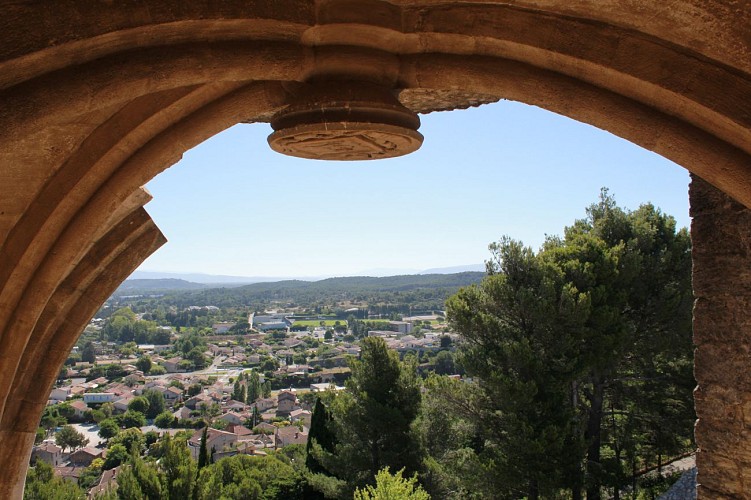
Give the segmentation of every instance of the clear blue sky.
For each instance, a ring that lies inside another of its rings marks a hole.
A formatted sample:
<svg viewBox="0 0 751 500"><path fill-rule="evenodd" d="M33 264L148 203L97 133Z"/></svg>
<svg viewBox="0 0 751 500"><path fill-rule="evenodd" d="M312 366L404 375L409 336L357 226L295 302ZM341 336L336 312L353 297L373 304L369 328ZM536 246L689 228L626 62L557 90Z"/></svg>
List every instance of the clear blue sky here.
<svg viewBox="0 0 751 500"><path fill-rule="evenodd" d="M366 162L325 162L289 158L270 151L265 140L271 130L267 124L237 125L185 153L183 160L147 184L155 199L145 207L170 241L141 266L140 270L259 276L345 276L376 269L417 271L430 268L482 263L488 256L487 245L505 234L537 249L547 234L560 234L563 228L584 215L584 208L596 200L601 186L609 187L619 205L633 209L648 201L677 218L679 226L688 226L688 173L676 164L603 131L535 107L506 101L468 110L421 115L424 144L418 152L401 158Z"/></svg>

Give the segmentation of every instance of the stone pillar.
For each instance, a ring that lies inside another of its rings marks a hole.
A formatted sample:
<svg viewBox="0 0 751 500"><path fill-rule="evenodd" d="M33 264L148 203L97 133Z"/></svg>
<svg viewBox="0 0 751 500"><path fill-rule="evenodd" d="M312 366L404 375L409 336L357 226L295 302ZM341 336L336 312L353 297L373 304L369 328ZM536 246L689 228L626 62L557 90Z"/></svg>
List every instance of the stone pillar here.
<svg viewBox="0 0 751 500"><path fill-rule="evenodd" d="M695 350L695 374L698 385L695 391L695 405L698 418L695 431L697 445L698 487L697 491L699 499L751 499L751 211L696 176L692 176L690 189L694 303L693 324Z"/></svg>

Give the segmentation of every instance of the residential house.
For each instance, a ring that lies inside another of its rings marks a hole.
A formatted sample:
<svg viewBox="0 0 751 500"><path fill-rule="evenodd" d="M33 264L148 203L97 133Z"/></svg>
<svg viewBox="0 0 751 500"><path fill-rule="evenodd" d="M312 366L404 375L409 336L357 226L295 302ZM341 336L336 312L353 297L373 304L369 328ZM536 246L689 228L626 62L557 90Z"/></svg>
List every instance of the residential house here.
<svg viewBox="0 0 751 500"><path fill-rule="evenodd" d="M128 395L133 396L133 389L127 385L122 383L116 383L108 386L108 392L111 392L122 397Z"/></svg>
<svg viewBox="0 0 751 500"><path fill-rule="evenodd" d="M333 381L332 382L322 383L318 383L310 384L310 388L311 392L324 392L327 390L341 390L345 387L337 387Z"/></svg>
<svg viewBox="0 0 751 500"><path fill-rule="evenodd" d="M310 427L312 414L309 410L300 409L296 409L291 411L289 416L292 423L301 422L305 427Z"/></svg>
<svg viewBox="0 0 751 500"><path fill-rule="evenodd" d="M136 372L126 375L123 380L125 385L132 386L147 381L142 372L136 370Z"/></svg>
<svg viewBox="0 0 751 500"><path fill-rule="evenodd" d="M55 401L64 401L72 396L71 386L63 386L65 387L54 388L50 394L49 399Z"/></svg>
<svg viewBox="0 0 751 500"><path fill-rule="evenodd" d="M60 466L58 467L54 467L53 471L54 475L63 479L64 480L77 484L79 479L86 468L87 467L67 466Z"/></svg>
<svg viewBox="0 0 751 500"><path fill-rule="evenodd" d="M103 392L101 393L84 393L83 398L84 403L89 404L100 404L108 402L113 402L120 398L115 393L109 392Z"/></svg>
<svg viewBox="0 0 751 500"><path fill-rule="evenodd" d="M282 448L289 445L296 444L306 444L308 437L308 429L304 427L301 431L296 425L292 425L284 427L278 428L275 435L276 441L275 448Z"/></svg>
<svg viewBox="0 0 751 500"><path fill-rule="evenodd" d="M249 436L253 435L253 431L252 431L243 425L239 424L229 424L225 430L232 433L237 435L239 440L241 441L245 438Z"/></svg>
<svg viewBox="0 0 751 500"><path fill-rule="evenodd" d="M222 409L225 411L233 411L238 412L243 411L248 407L245 403L235 400L231 399L222 404Z"/></svg>
<svg viewBox="0 0 751 500"><path fill-rule="evenodd" d="M265 435L270 434L272 435L276 433L277 427L271 424L263 422L254 427L253 430L254 431Z"/></svg>
<svg viewBox="0 0 751 500"><path fill-rule="evenodd" d="M185 401L185 406L192 410L196 410L201 403L211 406L210 405L214 402L212 398L207 395L203 394L198 394L192 397Z"/></svg>
<svg viewBox="0 0 751 500"><path fill-rule="evenodd" d="M109 490L114 492L117 488L117 476L121 469L120 465L112 469L103 471L101 476L97 484L88 491L88 498L92 500Z"/></svg>
<svg viewBox="0 0 751 500"><path fill-rule="evenodd" d="M104 450L93 447L86 447L77 450L70 454L69 460L72 465L77 466L88 467L97 458L104 458Z"/></svg>
<svg viewBox="0 0 751 500"><path fill-rule="evenodd" d="M230 425L237 425L241 424L246 420L242 416L234 412L230 411L223 414L217 419L225 422Z"/></svg>
<svg viewBox="0 0 751 500"><path fill-rule="evenodd" d="M179 367L179 363L184 360L180 356L168 359L164 360L162 364L168 373L173 373L185 371Z"/></svg>
<svg viewBox="0 0 751 500"><path fill-rule="evenodd" d="M230 330L236 323L224 322L221 323L216 323L212 325L212 329L215 335L222 335L230 331Z"/></svg>
<svg viewBox="0 0 751 500"><path fill-rule="evenodd" d="M277 401L277 415L287 415L295 408L297 399L295 393L288 391L282 391L278 394Z"/></svg>
<svg viewBox="0 0 751 500"><path fill-rule="evenodd" d="M41 460L48 463L53 467L56 467L61 465L63 461L62 456L62 449L54 444L49 442L45 442L33 448L32 455L32 461Z"/></svg>
<svg viewBox="0 0 751 500"><path fill-rule="evenodd" d="M412 323L403 321L389 321L389 326L392 330L402 334L410 334L413 329Z"/></svg>
<svg viewBox="0 0 751 500"><path fill-rule="evenodd" d="M109 379L105 377L99 377L95 379L94 379L87 383L92 387L96 387L100 386L105 385L109 382Z"/></svg>
<svg viewBox="0 0 751 500"><path fill-rule="evenodd" d="M222 452L234 448L238 440L238 436L236 434L211 428L208 428L207 433L206 448L209 454L213 453ZM192 457L197 460L199 456L200 452L203 429L198 429L188 441L188 446Z"/></svg>
<svg viewBox="0 0 751 500"><path fill-rule="evenodd" d="M127 394L122 397L114 402L113 406L116 411L125 412L128 410L128 405L133 398L134 398L134 394Z"/></svg>
<svg viewBox="0 0 751 500"><path fill-rule="evenodd" d="M272 408L276 406L276 401L271 398L258 398L251 406L255 405L259 412L263 412Z"/></svg>
<svg viewBox="0 0 751 500"><path fill-rule="evenodd" d="M294 338L288 338L283 341L284 346L288 348L294 348L303 345L305 343L298 339Z"/></svg>
<svg viewBox="0 0 751 500"><path fill-rule="evenodd" d="M177 387L171 386L165 389L162 393L164 395L165 401L169 404L174 404L182 401L183 397L183 391Z"/></svg>
<svg viewBox="0 0 751 500"><path fill-rule="evenodd" d="M190 407L184 406L179 409L173 413L173 417L174 416L180 420L188 419L191 418L191 411L193 411L189 408Z"/></svg>
<svg viewBox="0 0 751 500"><path fill-rule="evenodd" d="M90 409L84 401L80 400L76 400L72 402L71 401L70 405L74 411L74 417L81 419L85 418L86 412L90 410Z"/></svg>

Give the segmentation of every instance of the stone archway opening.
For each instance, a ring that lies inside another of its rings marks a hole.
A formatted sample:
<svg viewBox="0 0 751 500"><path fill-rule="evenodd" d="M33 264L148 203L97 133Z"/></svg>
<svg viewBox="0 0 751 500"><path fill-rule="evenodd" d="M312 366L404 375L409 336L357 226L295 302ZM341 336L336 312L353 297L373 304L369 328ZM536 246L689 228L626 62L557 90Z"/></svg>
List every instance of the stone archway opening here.
<svg viewBox="0 0 751 500"><path fill-rule="evenodd" d="M697 363L701 492L713 497L745 495L748 444L743 434L748 387L741 367L747 344L743 307L726 297L746 296L745 275L734 270L746 267L745 206L751 206L751 124L747 97L751 88L751 60L746 33L751 13L747 6L709 0L629 3L554 0L474 3L421 1L339 0L229 1L218 5L164 0L93 6L71 1L44 7L30 4L9 5L0 50L0 121L0 183L5 190L0 198L0 446L4 466L0 472L0 497L19 498L35 426L51 382L82 326L119 282L165 241L142 207L150 197L139 187L178 159L184 151L237 122L268 122L290 103L289 85L333 77L367 81L399 90L399 103L414 112L459 108L505 98L532 104L602 128L675 161L708 182L691 191L699 242L695 240ZM733 370L707 369L732 362Z"/></svg>

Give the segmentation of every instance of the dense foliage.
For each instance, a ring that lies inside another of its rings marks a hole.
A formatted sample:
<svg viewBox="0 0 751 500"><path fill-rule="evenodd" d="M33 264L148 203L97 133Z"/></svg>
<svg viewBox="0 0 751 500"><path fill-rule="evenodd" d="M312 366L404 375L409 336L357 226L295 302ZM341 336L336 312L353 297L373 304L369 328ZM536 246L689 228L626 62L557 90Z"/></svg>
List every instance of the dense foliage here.
<svg viewBox="0 0 751 500"><path fill-rule="evenodd" d="M565 488L576 499L586 490L588 500L600 498L602 487L611 487L615 498L630 479L633 471L666 455L690 448L693 409L691 403L692 380L690 257L690 242L686 230L676 231L674 220L648 204L631 213L617 207L605 191L599 202L588 209L588 217L566 229L564 238L550 238L538 254L509 238L491 246L493 258L488 264L489 276L478 286L464 289L447 303L450 320L464 338L460 359L468 374L479 379L467 417L481 427L486 447L493 445L492 476L508 497L525 495L531 498L550 496Z"/></svg>
<svg viewBox="0 0 751 500"><path fill-rule="evenodd" d="M259 283L238 287L214 288L189 291L174 291L155 297L145 292L141 297L133 297L134 290L123 291L121 295L116 294L114 299L122 304L132 304L138 309L156 309L156 304L165 308L173 306L180 310L193 306L215 306L220 308L262 310L274 304L304 305L317 313L327 310L334 310L341 302L366 303L371 314L389 314L395 312L408 315L411 311L441 310L446 299L460 288L480 281L485 274L480 272L465 272L463 273L396 276L379 278L371 277L355 277L333 278L312 282L292 280L269 283ZM175 313L175 317L170 317L170 312L161 313L176 326L211 326L200 322L201 314L206 315L206 311L195 310Z"/></svg>

